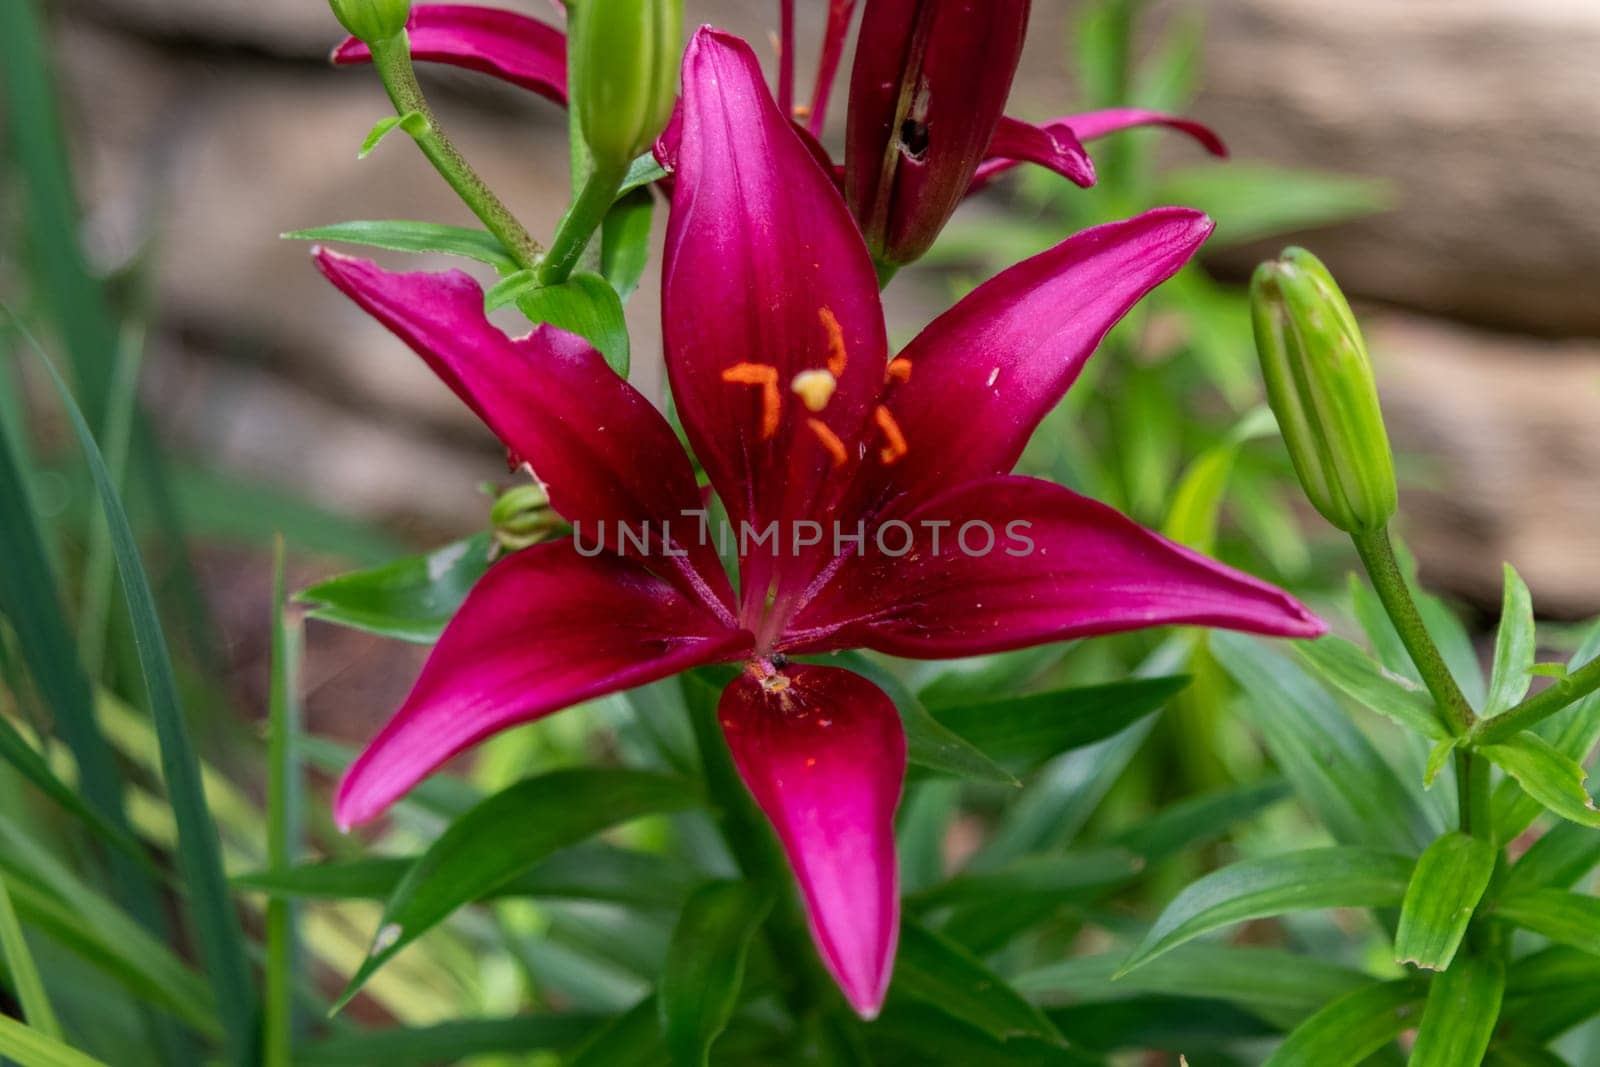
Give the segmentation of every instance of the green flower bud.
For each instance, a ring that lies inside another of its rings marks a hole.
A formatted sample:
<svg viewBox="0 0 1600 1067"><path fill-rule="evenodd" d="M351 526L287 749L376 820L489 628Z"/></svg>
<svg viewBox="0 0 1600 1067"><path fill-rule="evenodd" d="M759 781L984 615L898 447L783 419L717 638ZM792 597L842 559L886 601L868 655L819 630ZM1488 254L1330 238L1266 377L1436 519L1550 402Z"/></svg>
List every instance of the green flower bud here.
<svg viewBox="0 0 1600 1067"><path fill-rule="evenodd" d="M494 541L500 550L515 551L551 539L565 531L566 523L550 508L544 490L536 484L522 484L499 493L491 507L490 520Z"/></svg>
<svg viewBox="0 0 1600 1067"><path fill-rule="evenodd" d="M1275 414L1299 479L1311 503L1333 526L1350 533L1382 529L1397 509L1397 491L1392 456L1368 354L1352 311L1327 268L1311 252L1291 247L1278 260L1261 263L1251 282L1251 300L1254 331L1270 405Z"/></svg>
<svg viewBox="0 0 1600 1067"><path fill-rule="evenodd" d="M571 7L568 53L570 102L598 171L620 173L639 155L648 149L666 126L672 111L681 57L682 0L578 0Z"/></svg>
<svg viewBox="0 0 1600 1067"><path fill-rule="evenodd" d="M333 12L340 23L349 33L369 45L390 40L404 30L410 15L411 0L328 0Z"/></svg>

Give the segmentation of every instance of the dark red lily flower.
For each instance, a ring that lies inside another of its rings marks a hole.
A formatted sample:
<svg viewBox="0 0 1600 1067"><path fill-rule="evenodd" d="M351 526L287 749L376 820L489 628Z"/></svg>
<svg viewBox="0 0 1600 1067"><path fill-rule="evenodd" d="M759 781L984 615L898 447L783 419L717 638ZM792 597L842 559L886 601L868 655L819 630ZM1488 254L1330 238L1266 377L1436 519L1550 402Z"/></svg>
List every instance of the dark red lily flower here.
<svg viewBox="0 0 1600 1067"><path fill-rule="evenodd" d="M830 176L768 93L756 56L741 40L706 28L694 37L685 62L678 173L664 261L663 328L669 382L690 443L734 524L777 531L780 544L741 552L737 594L692 516L703 506L691 463L665 419L584 341L545 325L514 341L485 321L480 287L461 272L397 274L319 249L316 261L333 283L408 343L546 484L551 503L579 533L517 552L490 568L440 639L406 703L345 776L335 806L341 826L368 821L455 754L491 734L585 700L710 663L742 664L717 711L738 770L777 832L798 879L819 953L856 1011L870 1018L881 1006L899 927L893 823L906 765L905 741L893 702L869 680L837 667L792 663L789 657L859 647L915 658L964 656L1164 624L1214 625L1274 635L1316 636L1324 625L1288 594L1165 540L1106 507L1049 482L1008 474L1038 421L1055 406L1107 331L1132 305L1187 261L1212 229L1203 214L1171 207L1084 232L994 278L937 320L891 361L873 262ZM648 523L650 545L584 532ZM840 548L823 529L866 533ZM816 526L821 542L800 544L799 530ZM982 551L983 529L1008 540Z"/></svg>
<svg viewBox="0 0 1600 1067"><path fill-rule="evenodd" d="M1135 126L1163 126L1187 133L1216 155L1227 155L1220 139L1200 123L1157 112L1119 108L1059 118L1038 126L999 115L1012 80L1028 3L1021 0L985 3L969 0L946 4L923 0L876 0L867 7L851 83L851 111L845 168L835 172L875 250L888 261L901 263L922 253L962 198L1023 161L1045 166L1083 187L1094 183L1094 167L1082 143ZM413 56L490 74L564 104L566 100L565 37L555 26L506 10L452 4L415 6L408 28ZM828 159L818 141L856 0L831 0L810 105L791 109L804 122L812 152ZM782 36L778 93L787 114L794 94L794 0L781 0ZM371 62L370 49L351 37L335 48L332 58L338 64ZM674 119L656 153L668 170L674 168L678 125ZM913 89L909 111L899 114L910 62ZM915 62L907 51L920 33L929 38Z"/></svg>

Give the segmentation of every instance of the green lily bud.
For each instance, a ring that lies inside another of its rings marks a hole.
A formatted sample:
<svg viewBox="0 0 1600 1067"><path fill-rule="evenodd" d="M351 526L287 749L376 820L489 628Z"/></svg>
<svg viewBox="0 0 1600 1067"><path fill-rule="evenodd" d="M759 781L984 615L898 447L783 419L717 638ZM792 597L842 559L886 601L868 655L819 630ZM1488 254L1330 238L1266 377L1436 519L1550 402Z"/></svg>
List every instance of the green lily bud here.
<svg viewBox="0 0 1600 1067"><path fill-rule="evenodd" d="M566 523L550 507L544 490L536 484L521 484L499 493L490 509L490 522L495 545L502 551L516 551L553 538L566 530Z"/></svg>
<svg viewBox="0 0 1600 1067"><path fill-rule="evenodd" d="M665 127L673 109L681 57L682 0L578 0L570 7L569 46L569 87L573 108L598 171L619 174L639 155L648 150Z"/></svg>
<svg viewBox="0 0 1600 1067"><path fill-rule="evenodd" d="M1312 504L1332 525L1351 534L1383 529L1398 507L1392 455L1367 350L1350 307L1326 267L1305 249L1289 248L1277 260L1261 263L1251 282L1253 326L1267 392L1299 480Z"/></svg>
<svg viewBox="0 0 1600 1067"><path fill-rule="evenodd" d="M369 45L390 40L405 30L410 14L412 0L329 0L333 13L347 32Z"/></svg>

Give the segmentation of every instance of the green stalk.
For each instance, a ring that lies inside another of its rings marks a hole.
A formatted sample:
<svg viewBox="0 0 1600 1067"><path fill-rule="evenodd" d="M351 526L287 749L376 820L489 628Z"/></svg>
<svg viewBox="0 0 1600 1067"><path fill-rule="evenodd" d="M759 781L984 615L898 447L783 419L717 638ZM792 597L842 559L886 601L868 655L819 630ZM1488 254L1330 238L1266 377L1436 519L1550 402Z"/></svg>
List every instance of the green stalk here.
<svg viewBox="0 0 1600 1067"><path fill-rule="evenodd" d="M1492 744L1503 740L1541 721L1600 689L1600 659L1599 657L1498 716L1479 721L1467 736L1472 744Z"/></svg>
<svg viewBox="0 0 1600 1067"><path fill-rule="evenodd" d="M404 116L415 112L424 119L423 129L412 132L413 139L426 157L462 200L524 269L532 269L540 260L540 247L505 204L495 194L444 133L416 78L406 34L402 32L389 40L370 44L375 66L397 113Z"/></svg>
<svg viewBox="0 0 1600 1067"><path fill-rule="evenodd" d="M281 535L275 542L271 641L272 663L269 714L268 860L271 870L286 870L298 860L302 833L301 794L303 787L298 739L301 716L298 691L301 635L299 620L286 618L285 549ZM275 896L267 906L264 1014L264 1067L292 1067L297 1024L294 1002L294 984L299 958L296 904Z"/></svg>
<svg viewBox="0 0 1600 1067"><path fill-rule="evenodd" d="M717 812L721 833L744 877L770 890L776 903L763 927L773 955L790 984L784 991L795 1019L805 1019L830 996L830 984L823 974L794 897L792 876L778 841L746 789L733 762L717 720L715 700L700 700L685 694L709 796Z"/></svg>
<svg viewBox="0 0 1600 1067"><path fill-rule="evenodd" d="M624 167L620 170L592 170L559 226L550 248L539 269L539 281L543 286L558 285L569 278L615 200L626 174Z"/></svg>
<svg viewBox="0 0 1600 1067"><path fill-rule="evenodd" d="M1467 735L1476 721L1476 716L1449 670L1422 619L1399 566L1386 527L1375 531L1351 533L1352 540L1383 606L1451 732L1457 736ZM1465 747L1456 751L1459 824L1462 832L1482 837L1492 832L1488 798L1488 766Z"/></svg>

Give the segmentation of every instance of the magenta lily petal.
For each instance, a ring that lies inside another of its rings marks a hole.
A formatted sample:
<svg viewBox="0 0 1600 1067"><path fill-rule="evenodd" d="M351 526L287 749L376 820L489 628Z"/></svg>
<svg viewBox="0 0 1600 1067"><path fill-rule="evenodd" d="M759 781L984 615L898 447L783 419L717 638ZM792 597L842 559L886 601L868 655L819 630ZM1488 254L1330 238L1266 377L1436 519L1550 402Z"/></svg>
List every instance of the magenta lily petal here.
<svg viewBox="0 0 1600 1067"><path fill-rule="evenodd" d="M884 399L908 442L906 454L892 467L866 470L866 508L897 492L910 492L924 499L939 490L978 477L1007 472L1015 464L1038 422L1058 403L1111 327L1148 292L1184 265L1212 231L1212 222L1199 211L1162 207L1131 219L1088 229L994 277L928 326L900 355L910 366L909 380L890 384Z"/></svg>
<svg viewBox="0 0 1600 1067"><path fill-rule="evenodd" d="M525 549L494 565L473 589L435 647L406 703L345 774L335 802L336 819L343 829L369 820L455 755L493 734L585 700L647 683L696 666L740 658L750 650L750 634L726 626L707 609L637 563L607 554L585 559L569 539Z"/></svg>
<svg viewBox="0 0 1600 1067"><path fill-rule="evenodd" d="M1325 624L1285 592L1160 537L1108 507L1047 481L1017 476L1001 476L969 482L894 516L907 526L888 528L843 569L837 581L794 623L795 649L862 646L907 658L932 659L983 654L1048 642L1171 624L1211 626L1277 636L1313 637L1325 632ZM808 625L815 630L809 644L802 638ZM835 636L825 632L849 619Z"/></svg>
<svg viewBox="0 0 1600 1067"><path fill-rule="evenodd" d="M688 438L735 523L816 518L826 493L837 492L860 457L857 443L868 426L884 373L887 342L873 265L829 175L767 92L755 54L738 38L705 27L696 34L686 52L673 202L664 255L663 334L670 382ZM797 375L831 376L832 390L814 410L795 391ZM747 568L743 582L747 598L765 594L765 576Z"/></svg>
<svg viewBox="0 0 1600 1067"><path fill-rule="evenodd" d="M986 161L980 165L968 192L974 191L986 181L985 170L998 160L1012 165L1023 162L1031 162L1047 167L1081 187L1093 186L1096 178L1093 162L1073 129L1065 125L1038 126L1004 116L996 128L995 134L988 147Z"/></svg>
<svg viewBox="0 0 1600 1067"><path fill-rule="evenodd" d="M1208 126L1181 116L1143 109L1115 108L1060 117L1033 127L1048 135L1070 134L1079 142L1091 141L1125 129L1155 126L1170 128L1189 135L1213 155L1224 158L1229 154L1221 138ZM990 155L979 167L970 190L975 191L1022 162L1044 162L1012 151L1004 151L999 145L991 144ZM1008 119L1002 124L1015 121Z"/></svg>
<svg viewBox="0 0 1600 1067"><path fill-rule="evenodd" d="M673 570L708 603L726 609L732 593L712 544L700 544L698 519L682 515L701 506L692 466L668 423L646 398L613 371L585 340L549 326L540 326L523 339L511 340L485 318L481 286L462 271L391 273L370 262L318 249L314 254L318 267L340 290L409 345L546 485L553 508L577 527L580 541L620 550L619 524L647 532L655 545L667 521L683 557L651 551L652 565Z"/></svg>
<svg viewBox="0 0 1600 1067"><path fill-rule="evenodd" d="M906 744L898 713L887 696L867 679L838 668L795 664L761 678L748 670L725 689L717 712L735 764L759 806L773 824L800 885L813 938L824 962L858 1015L875 1018L887 991L898 935L899 903L893 824L906 766Z"/></svg>
<svg viewBox="0 0 1600 1067"><path fill-rule="evenodd" d="M414 7L407 28L413 59L437 62L485 73L534 92L562 105L567 101L566 40L558 28L506 9L450 4L422 4ZM330 58L337 65L371 62L371 51L365 43L351 36L336 47Z"/></svg>
<svg viewBox="0 0 1600 1067"><path fill-rule="evenodd" d="M844 44L857 0L830 0L828 14L820 50L816 78L806 120L808 133L820 137L825 122L833 85L841 58Z"/></svg>

